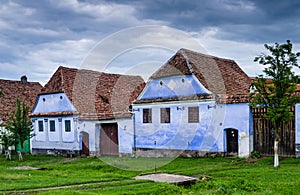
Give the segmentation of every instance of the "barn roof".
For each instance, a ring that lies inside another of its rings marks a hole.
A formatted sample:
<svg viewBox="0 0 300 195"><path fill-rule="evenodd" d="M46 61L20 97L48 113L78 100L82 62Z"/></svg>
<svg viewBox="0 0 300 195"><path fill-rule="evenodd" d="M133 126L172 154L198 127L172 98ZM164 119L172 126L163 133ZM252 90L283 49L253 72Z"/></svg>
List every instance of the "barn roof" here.
<svg viewBox="0 0 300 195"><path fill-rule="evenodd" d="M18 98L20 101L25 102L26 105L30 107L31 111L35 103L36 97L39 93L41 93L42 86L40 83L36 82L28 82L26 76L21 76L21 80L17 81L13 80L8 80L0 79L0 90L4 94L0 98L0 117L4 122L8 119L10 114L16 109L16 99Z"/></svg>
<svg viewBox="0 0 300 195"><path fill-rule="evenodd" d="M150 80L160 79L168 77L171 77L183 75L194 75L204 87L214 94L216 98L219 103L239 103L248 101L248 96L251 80L241 68L232 60L220 58L213 56L203 54L189 50L185 49L181 49L173 56L159 69L150 77ZM152 101L156 101L155 100L147 100L137 101L137 103L142 102ZM199 99L201 94L194 94L199 96ZM157 101L162 101L161 99Z"/></svg>
<svg viewBox="0 0 300 195"><path fill-rule="evenodd" d="M64 92L70 100L79 113L79 119L88 120L100 120L124 117L130 117L131 115L128 111L129 106L142 90L144 86L144 80L139 76L134 76L114 74L110 74L96 71L70 68L60 66L42 90L43 93L51 93ZM58 115L58 113L40 113L39 116L42 114L49 116L49 114L54 115Z"/></svg>

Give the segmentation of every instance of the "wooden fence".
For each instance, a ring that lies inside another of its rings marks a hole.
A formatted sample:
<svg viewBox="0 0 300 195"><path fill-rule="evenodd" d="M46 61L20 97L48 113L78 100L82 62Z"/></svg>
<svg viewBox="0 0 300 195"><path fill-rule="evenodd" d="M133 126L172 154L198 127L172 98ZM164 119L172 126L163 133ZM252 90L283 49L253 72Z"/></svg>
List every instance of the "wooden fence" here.
<svg viewBox="0 0 300 195"><path fill-rule="evenodd" d="M267 112L267 108L263 107L253 107L252 110L253 120L254 140L254 150L258 151L264 156L274 156L274 135L272 125L269 119L264 118L264 114ZM288 157L295 156L295 117L288 122L290 123L285 124L281 127L281 131L279 133L280 138L279 147L279 155ZM292 111L293 111L295 115L294 107Z"/></svg>

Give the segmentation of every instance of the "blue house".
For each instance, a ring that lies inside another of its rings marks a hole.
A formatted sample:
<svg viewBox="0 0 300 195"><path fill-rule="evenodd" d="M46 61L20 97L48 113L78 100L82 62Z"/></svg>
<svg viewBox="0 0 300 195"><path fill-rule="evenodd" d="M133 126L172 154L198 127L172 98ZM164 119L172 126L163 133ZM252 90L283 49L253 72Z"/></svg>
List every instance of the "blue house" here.
<svg viewBox="0 0 300 195"><path fill-rule="evenodd" d="M133 104L132 110L134 114L134 148L137 156L156 157L175 156L179 155L188 156L203 156L213 153L219 153L244 157L248 157L253 149L253 133L251 109L248 104L248 97L251 80L233 60L224 59L199 53L185 49L181 49L151 76L143 90Z"/></svg>
<svg viewBox="0 0 300 195"><path fill-rule="evenodd" d="M132 115L128 110L128 108L144 87L144 82L142 78L138 76L131 76L106 73L88 70L80 70L60 66L42 90L42 93L38 95L36 103L30 116L33 122L35 135L32 139L32 153L37 154L88 155L130 155L132 152L133 134L134 133Z"/></svg>

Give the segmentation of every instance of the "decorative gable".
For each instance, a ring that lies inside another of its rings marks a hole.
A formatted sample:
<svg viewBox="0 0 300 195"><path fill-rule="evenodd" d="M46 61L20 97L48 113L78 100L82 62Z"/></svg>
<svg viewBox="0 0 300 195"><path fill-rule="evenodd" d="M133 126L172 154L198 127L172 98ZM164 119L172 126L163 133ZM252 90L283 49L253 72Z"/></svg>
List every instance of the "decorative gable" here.
<svg viewBox="0 0 300 195"><path fill-rule="evenodd" d="M36 116L52 116L65 115L69 115L78 114L78 113L75 107L74 107L69 99L65 93L61 92L62 93L44 94L40 94L37 99L37 102L35 106L31 115L30 114L31 117Z"/></svg>
<svg viewBox="0 0 300 195"><path fill-rule="evenodd" d="M162 99L182 98L194 96L209 95L213 94L203 86L197 79L194 75L182 75L180 76L171 76L171 77L151 79L148 83L143 92L138 98L138 101L141 100Z"/></svg>

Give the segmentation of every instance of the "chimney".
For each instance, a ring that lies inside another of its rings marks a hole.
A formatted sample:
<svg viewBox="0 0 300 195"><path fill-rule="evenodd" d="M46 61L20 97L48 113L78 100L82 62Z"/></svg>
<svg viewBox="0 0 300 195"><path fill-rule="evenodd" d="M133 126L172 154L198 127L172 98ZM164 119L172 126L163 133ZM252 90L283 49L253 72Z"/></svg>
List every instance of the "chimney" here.
<svg viewBox="0 0 300 195"><path fill-rule="evenodd" d="M26 74L25 76L24 74L21 78L21 83L24 85L28 85Z"/></svg>

